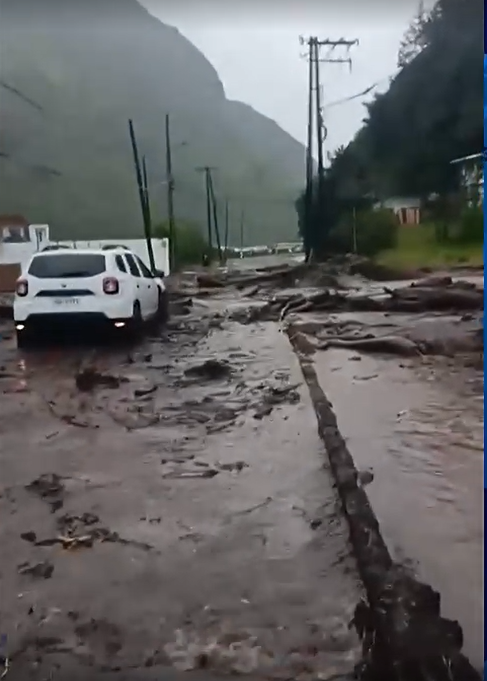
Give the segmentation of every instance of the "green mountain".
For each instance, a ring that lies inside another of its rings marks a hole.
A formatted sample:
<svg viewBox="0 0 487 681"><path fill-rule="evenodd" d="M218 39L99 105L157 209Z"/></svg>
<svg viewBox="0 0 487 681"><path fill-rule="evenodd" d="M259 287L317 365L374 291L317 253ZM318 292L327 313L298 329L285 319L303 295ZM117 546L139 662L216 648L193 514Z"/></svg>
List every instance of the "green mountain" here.
<svg viewBox="0 0 487 681"><path fill-rule="evenodd" d="M227 100L219 76L204 56L174 28L160 22L133 0L0 0L0 213L22 213L32 222L49 222L54 238L136 237L142 230L128 131L128 118L133 119L141 152L147 157L154 216L163 220L166 215L164 116L170 113L177 218L199 222L204 227L206 214L203 176L194 169L206 165L216 167L214 185L222 209L225 196L230 200L230 243L238 244L240 211L246 209L245 244L294 239L298 229L293 205L302 183L305 151L301 144L268 119L243 103Z"/></svg>

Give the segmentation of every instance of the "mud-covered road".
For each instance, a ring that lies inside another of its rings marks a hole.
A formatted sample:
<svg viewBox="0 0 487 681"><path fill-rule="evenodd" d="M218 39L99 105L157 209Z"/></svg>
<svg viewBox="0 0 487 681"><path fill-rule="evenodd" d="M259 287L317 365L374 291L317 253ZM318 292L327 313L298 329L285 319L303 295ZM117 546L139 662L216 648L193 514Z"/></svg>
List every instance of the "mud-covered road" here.
<svg viewBox="0 0 487 681"><path fill-rule="evenodd" d="M156 669L158 681L173 679L170 670L252 674L260 679L347 680L363 655L356 632L348 627L356 605L364 594L355 558L364 576L369 568L349 544L351 506L344 500L347 486L331 473L332 451L322 443L337 430L318 411L304 366L311 366L335 413L339 430L360 474L354 481L359 497L365 487L385 544L385 583L389 576L388 551L402 575L420 579L441 593L441 614L462 624L465 651L478 668L482 662L482 567L481 486L483 410L479 301L483 305L483 294L472 281L411 288L397 282L384 286L316 271L312 280L297 282L270 271L237 285L204 279L209 288L180 283L171 325L132 348L60 347L19 354L8 321L0 329L0 655L8 660L8 679L58 679L119 670L135 675ZM424 658L446 660L443 644L425 644ZM416 624L411 627L411 640L422 639ZM430 620L438 626L435 597Z"/></svg>
<svg viewBox="0 0 487 681"><path fill-rule="evenodd" d="M246 326L214 320L209 305L195 305L192 315L174 320L162 337L150 338L133 350L69 348L47 349L20 355L6 325L0 347L0 547L0 617L4 656L9 660L8 679L67 678L83 671L141 669L155 665L187 669L265 673L266 678L325 679L350 672L359 657L358 639L348 625L361 591L342 520L306 388L290 344L274 322Z"/></svg>

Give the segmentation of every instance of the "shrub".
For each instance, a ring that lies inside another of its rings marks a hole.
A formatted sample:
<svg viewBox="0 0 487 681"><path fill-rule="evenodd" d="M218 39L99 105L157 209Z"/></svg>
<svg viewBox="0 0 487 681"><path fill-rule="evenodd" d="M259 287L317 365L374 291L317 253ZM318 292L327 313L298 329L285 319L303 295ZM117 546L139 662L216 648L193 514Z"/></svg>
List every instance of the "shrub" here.
<svg viewBox="0 0 487 681"><path fill-rule="evenodd" d="M395 215L390 210L364 210L357 212L355 219L356 241L356 249L358 254L370 257L375 255L382 251L394 248L397 244L398 228L398 223ZM330 233L328 239L328 251L337 253L353 252L355 250L354 227L353 215L346 215Z"/></svg>
<svg viewBox="0 0 487 681"><path fill-rule="evenodd" d="M483 243L484 235L484 220L483 211L480 206L472 206L464 209L460 218L459 226L456 240L460 243L467 244L479 244Z"/></svg>
<svg viewBox="0 0 487 681"><path fill-rule="evenodd" d="M175 226L175 252L176 266L202 264L204 254L209 255L209 249L208 244L201 230L198 225L187 222L178 222ZM156 238L169 238L169 226L167 222L163 222L156 226L154 230L154 234Z"/></svg>

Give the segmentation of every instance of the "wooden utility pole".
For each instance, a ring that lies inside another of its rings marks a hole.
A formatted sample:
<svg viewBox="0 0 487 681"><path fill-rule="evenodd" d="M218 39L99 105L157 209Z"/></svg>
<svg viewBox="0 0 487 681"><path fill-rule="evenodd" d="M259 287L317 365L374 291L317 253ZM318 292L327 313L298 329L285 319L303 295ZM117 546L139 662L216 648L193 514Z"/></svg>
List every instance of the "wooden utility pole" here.
<svg viewBox="0 0 487 681"><path fill-rule="evenodd" d="M309 70L308 99L307 146L306 155L306 181L304 215L304 234L305 260L309 261L311 255L311 247L309 241L309 232L314 214L319 221L323 199L324 164L323 153L323 144L326 130L324 126L323 115L323 108L321 100L320 62L331 63L348 63L350 67L352 63L350 57L333 57L334 51L341 47L347 49L347 56L352 46L358 45L358 40L347 40L342 38L338 40L332 40L328 39L320 40L315 35L306 39L300 38L301 44L307 44L308 48L307 57ZM315 127L317 146L318 176L318 189L315 203L313 193L313 127ZM325 58L320 58L320 51L321 47L329 47L329 52Z"/></svg>
<svg viewBox="0 0 487 681"><path fill-rule="evenodd" d="M209 184L211 201L213 216L213 223L217 245L218 255L220 263L222 263L223 257L222 251L222 247L218 222L218 214L217 203L214 188L212 175L210 170L208 174L208 178Z"/></svg>
<svg viewBox="0 0 487 681"><path fill-rule="evenodd" d="M321 226L323 191L324 168L323 149L323 123L321 99L320 65L319 58L319 51L318 44L316 41L315 46L314 73L315 73L315 96L316 118L316 133L317 143L318 165L317 209L317 213L316 218Z"/></svg>
<svg viewBox="0 0 487 681"><path fill-rule="evenodd" d="M336 40L327 39L321 40L314 38L316 47L315 58L315 81L316 99L317 123L318 155L318 168L323 170L323 145L325 128L323 118L323 108L321 100L321 85L320 78L319 63L348 64L351 71L352 66L352 61L349 54L352 47L358 45L358 39L348 40L343 38ZM345 48L347 57L333 57L334 51L338 48ZM327 55L323 58L320 57L320 49L324 47L329 48Z"/></svg>
<svg viewBox="0 0 487 681"><path fill-rule="evenodd" d="M352 228L353 250L353 254L357 254L358 250L357 237L357 223L356 208L354 205L352 213Z"/></svg>
<svg viewBox="0 0 487 681"><path fill-rule="evenodd" d="M174 211L174 179L172 169L172 158L170 134L170 123L169 114L166 114L165 119L166 162L166 175L167 197L168 222L169 232L170 264L171 272L177 267L177 246L176 242L177 238Z"/></svg>
<svg viewBox="0 0 487 681"><path fill-rule="evenodd" d="M307 134L306 163L305 207L304 214L304 233L305 261L308 262L311 256L311 247L309 241L309 235L311 220L313 197L313 93L313 88L314 77L313 62L316 57L316 38L309 38L308 43L308 66L309 70L308 79L308 111Z"/></svg>
<svg viewBox="0 0 487 681"><path fill-rule="evenodd" d="M138 189L144 228L144 233L146 241L150 267L153 273L155 273L155 262L152 244L151 222L150 217L150 210L148 198L147 171L146 163L144 158L144 170L142 170L133 122L130 118L129 120L129 132L133 155L136 178Z"/></svg>
<svg viewBox="0 0 487 681"><path fill-rule="evenodd" d="M209 166L197 167L195 171L204 173L205 183L206 206L207 220L207 236L208 244L210 252L210 258L213 251L212 219L212 208L210 182L210 176L213 169Z"/></svg>
<svg viewBox="0 0 487 681"><path fill-rule="evenodd" d="M229 203L227 199L225 202L225 221L224 244L224 253L225 261L227 258L228 245L229 233Z"/></svg>
<svg viewBox="0 0 487 681"><path fill-rule="evenodd" d="M244 209L242 209L240 217L240 248L243 249L244 247L244 231L245 217L245 213Z"/></svg>

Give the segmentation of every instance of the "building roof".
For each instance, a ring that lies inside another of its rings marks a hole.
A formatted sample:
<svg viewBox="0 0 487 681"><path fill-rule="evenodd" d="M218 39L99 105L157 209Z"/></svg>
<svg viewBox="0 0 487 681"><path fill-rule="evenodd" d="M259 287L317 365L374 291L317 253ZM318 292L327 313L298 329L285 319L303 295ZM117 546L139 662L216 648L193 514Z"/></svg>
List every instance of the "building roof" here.
<svg viewBox="0 0 487 681"><path fill-rule="evenodd" d="M375 205L381 206L384 208L397 208L397 209L401 208L405 209L410 208L419 208L421 204L421 199L418 197L402 197L399 196L395 197L390 197L380 202Z"/></svg>
<svg viewBox="0 0 487 681"><path fill-rule="evenodd" d="M450 160L450 164L455 164L463 162L482 158L484 154L480 153L476 153L478 154L473 154L468 156L455 159L451 161Z"/></svg>

